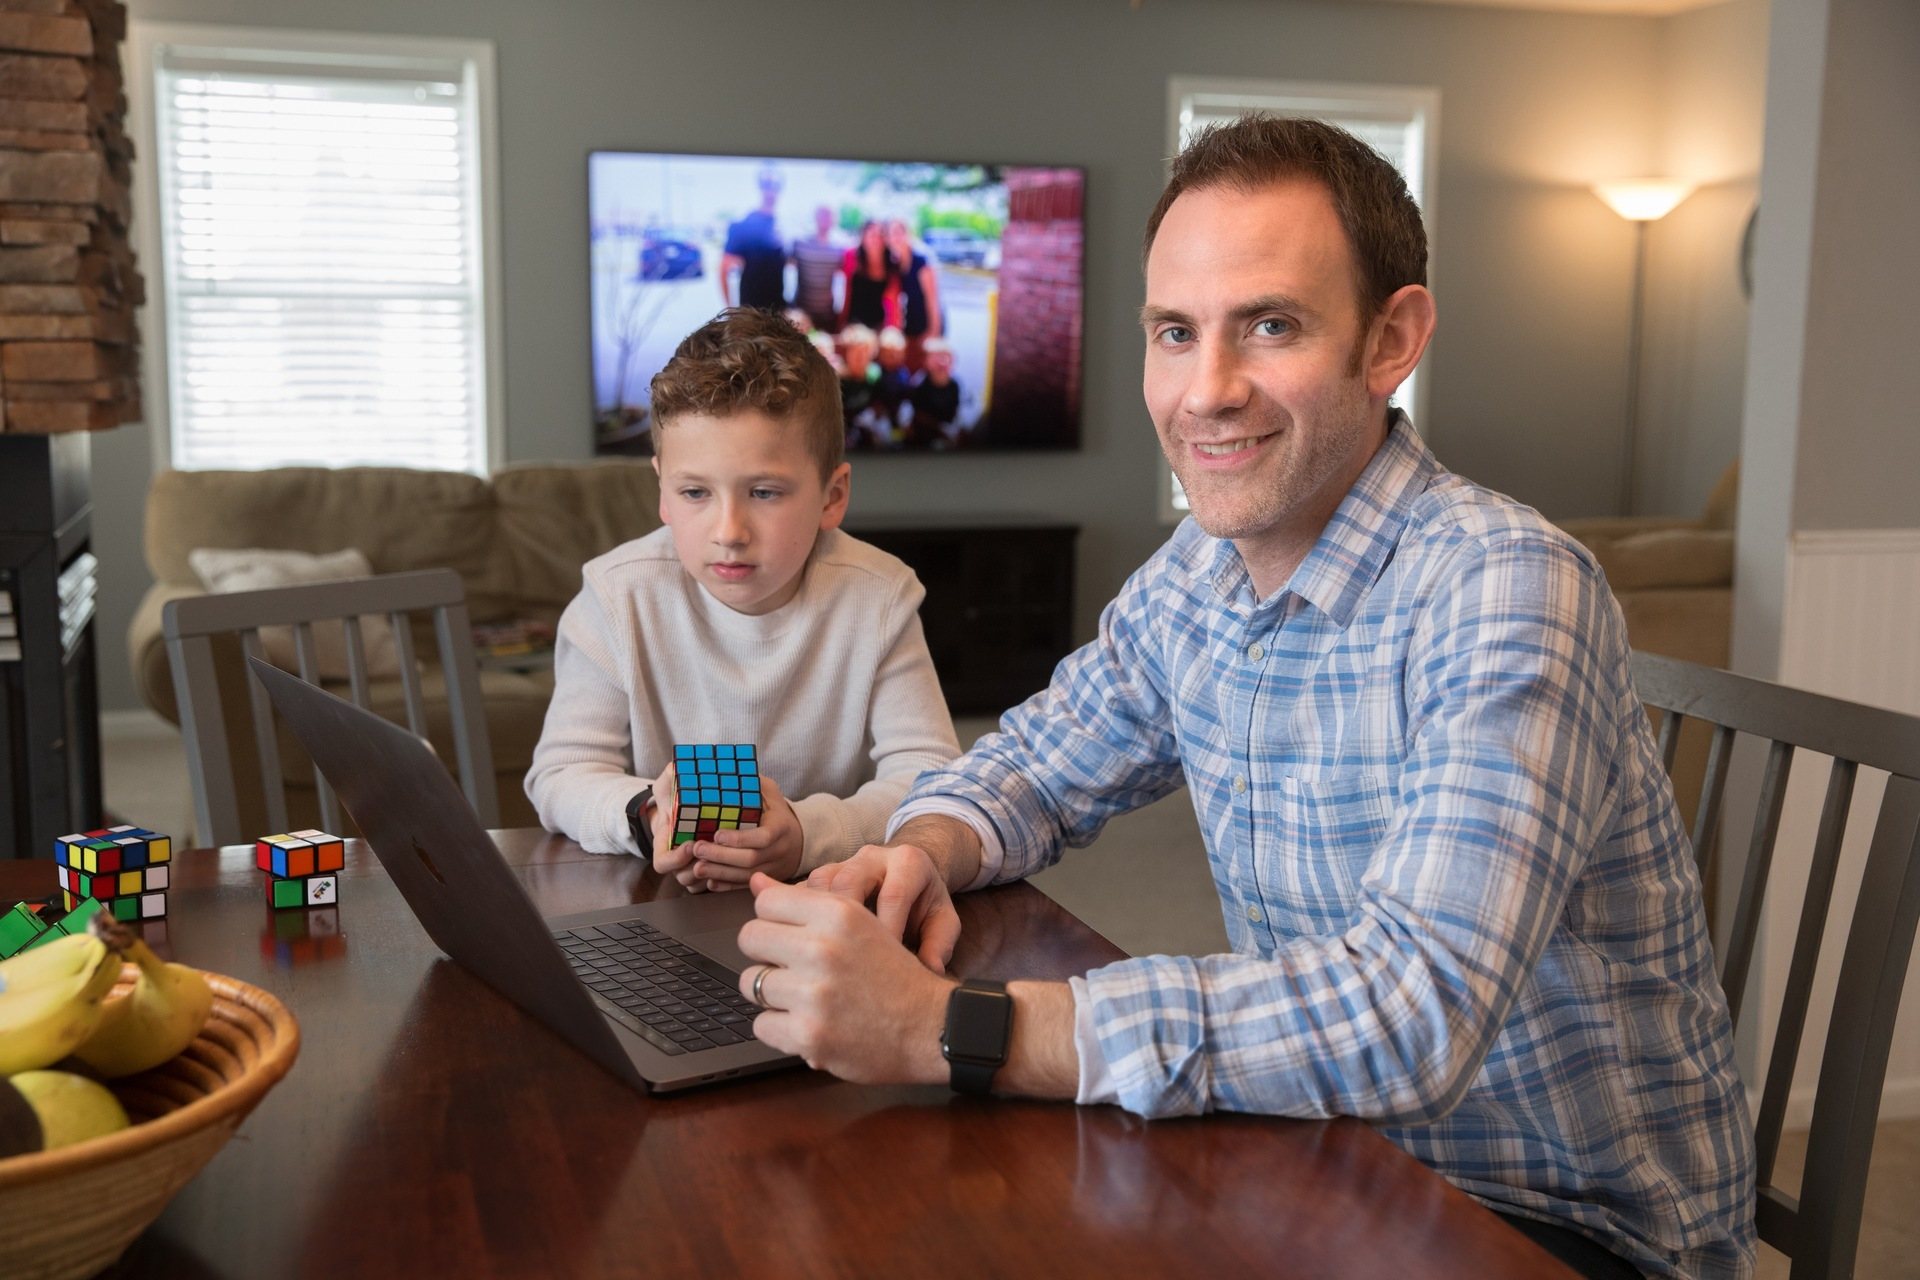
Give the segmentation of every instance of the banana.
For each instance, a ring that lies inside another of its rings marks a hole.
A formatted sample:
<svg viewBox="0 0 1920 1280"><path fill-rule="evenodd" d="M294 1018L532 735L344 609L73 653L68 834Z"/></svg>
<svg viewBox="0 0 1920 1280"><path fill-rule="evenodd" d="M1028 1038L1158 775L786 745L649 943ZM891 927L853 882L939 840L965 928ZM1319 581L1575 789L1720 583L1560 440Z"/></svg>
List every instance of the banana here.
<svg viewBox="0 0 1920 1280"><path fill-rule="evenodd" d="M93 1032L103 1015L103 1000L120 973L119 957L98 937L80 935L63 938L0 962L0 1077L45 1067L64 1057Z"/></svg>
<svg viewBox="0 0 1920 1280"><path fill-rule="evenodd" d="M38 1118L42 1149L51 1149L127 1128L131 1121L117 1098L99 1083L68 1072L39 1070L16 1074L2 1084L18 1092Z"/></svg>
<svg viewBox="0 0 1920 1280"><path fill-rule="evenodd" d="M96 916L89 924L97 938L138 965L141 973L130 993L107 1002L92 1032L71 1051L76 1059L100 1076L113 1079L147 1070L175 1057L193 1040L211 1012L212 992L203 973L182 964L162 962L136 933L119 922Z"/></svg>

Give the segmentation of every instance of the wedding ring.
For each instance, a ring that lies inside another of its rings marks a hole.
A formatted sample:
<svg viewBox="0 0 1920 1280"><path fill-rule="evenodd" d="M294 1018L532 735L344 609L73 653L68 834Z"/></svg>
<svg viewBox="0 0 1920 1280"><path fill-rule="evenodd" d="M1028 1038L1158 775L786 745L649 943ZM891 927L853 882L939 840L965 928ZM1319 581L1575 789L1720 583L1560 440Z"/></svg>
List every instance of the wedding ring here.
<svg viewBox="0 0 1920 1280"><path fill-rule="evenodd" d="M750 992L750 999L754 1004L763 1009L771 1010L771 1006L766 1003L763 993L763 985L769 973L773 970L775 966L763 964L751 985Z"/></svg>

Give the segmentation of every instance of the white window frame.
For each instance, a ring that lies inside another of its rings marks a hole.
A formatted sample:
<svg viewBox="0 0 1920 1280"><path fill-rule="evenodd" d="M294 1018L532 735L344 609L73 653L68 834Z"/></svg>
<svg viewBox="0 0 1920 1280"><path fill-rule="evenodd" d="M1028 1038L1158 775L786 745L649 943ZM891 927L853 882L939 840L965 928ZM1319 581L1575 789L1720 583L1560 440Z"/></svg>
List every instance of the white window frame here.
<svg viewBox="0 0 1920 1280"><path fill-rule="evenodd" d="M1428 282L1433 284L1436 237L1436 181L1440 96L1438 88L1352 83L1285 81L1176 75L1168 84L1168 156L1181 151L1185 132L1197 113L1216 115L1262 110L1279 116L1377 120L1408 125L1417 130L1418 146L1412 151L1418 172L1409 175L1409 185L1421 211L1429 245ZM1158 511L1163 524L1178 524L1188 513L1174 504L1175 482L1164 454L1156 452ZM1424 434L1429 385L1427 358L1415 369L1411 414L1415 427Z"/></svg>
<svg viewBox="0 0 1920 1280"><path fill-rule="evenodd" d="M158 139L155 96L157 54L165 46L301 57L310 61L463 63L474 107L470 160L478 176L476 219L480 384L485 401L480 455L474 469L481 476L505 460L504 347L501 296L500 214L495 49L492 41L134 20L129 21L127 45L128 130L143 161L132 166L133 239L147 284L147 299L140 316L145 420L149 427L153 470L172 468L171 408L173 358L168 336L169 269L161 240Z"/></svg>

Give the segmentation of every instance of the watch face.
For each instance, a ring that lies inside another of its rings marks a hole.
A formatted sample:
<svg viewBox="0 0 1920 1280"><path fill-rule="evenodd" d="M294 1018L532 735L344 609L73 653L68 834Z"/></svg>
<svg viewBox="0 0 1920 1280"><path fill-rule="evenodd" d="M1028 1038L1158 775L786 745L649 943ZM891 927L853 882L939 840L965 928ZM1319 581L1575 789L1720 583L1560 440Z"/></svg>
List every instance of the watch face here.
<svg viewBox="0 0 1920 1280"><path fill-rule="evenodd" d="M944 1045L950 1054L996 1062L1004 1060L1012 1009L1011 999L1003 993L987 992L961 987L950 997Z"/></svg>

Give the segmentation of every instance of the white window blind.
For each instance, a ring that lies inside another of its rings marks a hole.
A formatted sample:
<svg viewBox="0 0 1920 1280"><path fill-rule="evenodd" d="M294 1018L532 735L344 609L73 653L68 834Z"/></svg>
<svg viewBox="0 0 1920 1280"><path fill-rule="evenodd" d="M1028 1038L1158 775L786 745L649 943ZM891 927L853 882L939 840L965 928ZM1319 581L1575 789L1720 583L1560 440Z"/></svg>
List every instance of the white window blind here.
<svg viewBox="0 0 1920 1280"><path fill-rule="evenodd" d="M1399 170L1424 216L1430 243L1433 235L1431 161L1438 110L1438 91L1381 86L1243 82L1177 77L1170 84L1171 121L1176 150L1182 148L1206 125L1230 120L1253 110L1280 116L1316 118L1338 126L1360 138ZM1172 523L1190 510L1185 494L1162 456L1159 465L1164 474L1162 517ZM1425 405L1420 395L1422 363L1391 397L1394 404L1408 408L1417 427L1423 422Z"/></svg>
<svg viewBox="0 0 1920 1280"><path fill-rule="evenodd" d="M259 468L286 465L393 465L485 472L489 459L487 352L475 66L470 61L300 49L210 47L156 44L153 83L171 461L178 468Z"/></svg>

